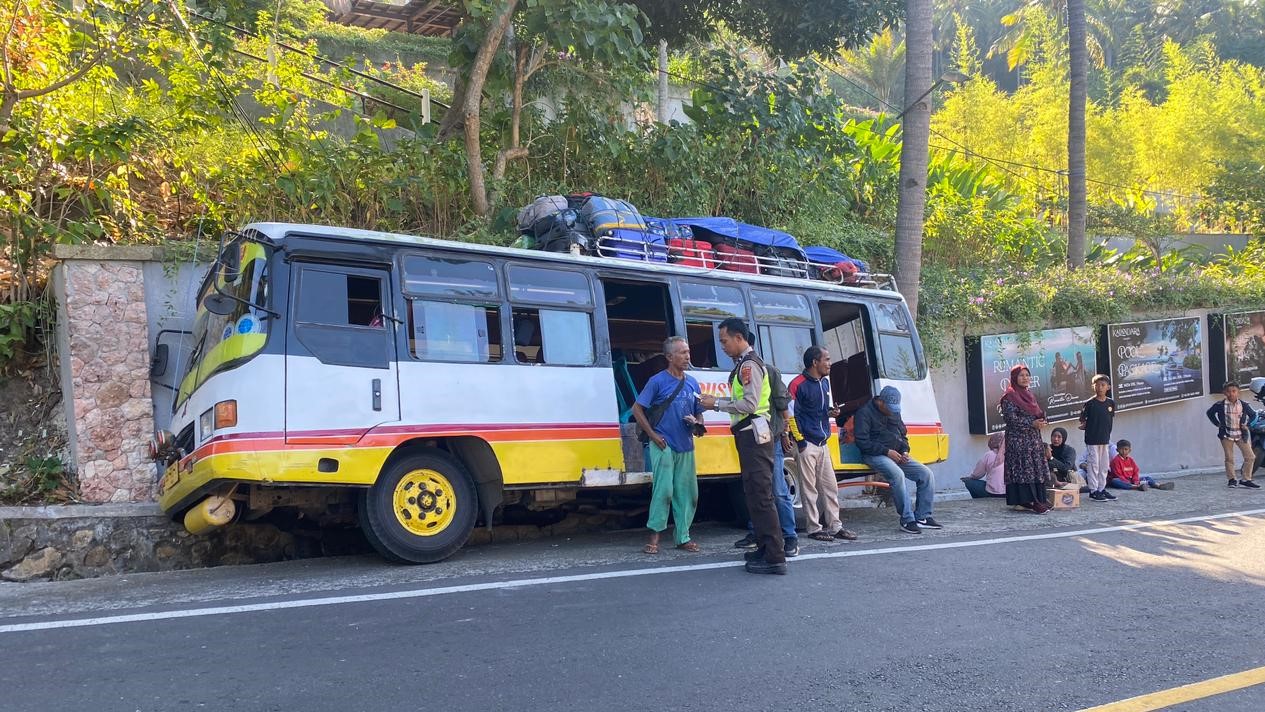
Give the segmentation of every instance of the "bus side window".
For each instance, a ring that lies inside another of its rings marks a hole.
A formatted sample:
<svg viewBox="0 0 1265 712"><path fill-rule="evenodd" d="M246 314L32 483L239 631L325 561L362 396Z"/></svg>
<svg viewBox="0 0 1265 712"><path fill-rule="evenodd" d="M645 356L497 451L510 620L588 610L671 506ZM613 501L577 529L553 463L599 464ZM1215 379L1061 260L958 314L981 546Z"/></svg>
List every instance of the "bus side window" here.
<svg viewBox="0 0 1265 712"><path fill-rule="evenodd" d="M294 334L313 356L325 364L380 368L388 367L390 358L394 356L389 330L385 328L383 313L383 289L386 273L367 269L312 265L302 267L299 277L294 326Z"/></svg>
<svg viewBox="0 0 1265 712"><path fill-rule="evenodd" d="M750 293L755 317L760 353L784 374L798 373L803 367L803 354L813 343L813 321L810 304L803 295L791 293L752 289Z"/></svg>
<svg viewBox="0 0 1265 712"><path fill-rule="evenodd" d="M586 276L579 272L549 269L512 264L507 269L511 301L516 302L511 313L515 354L518 363L561 365L592 365L596 361L592 318L590 311L593 305L592 291ZM540 305L531 307L524 303Z"/></svg>
<svg viewBox="0 0 1265 712"><path fill-rule="evenodd" d="M381 280L373 277L339 273L308 268L304 273L302 289L298 306L298 318L300 322L341 326L381 326L382 306L382 293Z"/></svg>
<svg viewBox="0 0 1265 712"><path fill-rule="evenodd" d="M686 337L690 346L692 367L700 369L713 369L728 370L733 368L733 361L723 351L719 342L719 323L732 315L748 320L746 304L740 289L734 286L689 282L680 282L682 308L687 330Z"/></svg>
<svg viewBox="0 0 1265 712"><path fill-rule="evenodd" d="M519 363L532 363L558 365L591 365L596 361L590 314L583 312L543 309L516 308L513 312L514 341L516 358Z"/></svg>
<svg viewBox="0 0 1265 712"><path fill-rule="evenodd" d="M452 362L492 363L501 361L501 344L500 309L496 307L417 300L410 300L409 322L411 351L417 359Z"/></svg>
<svg viewBox="0 0 1265 712"><path fill-rule="evenodd" d="M883 375L888 378L896 380L920 380L925 372L924 365L915 350L909 313L902 303L879 303L873 310L877 332L878 348Z"/></svg>
<svg viewBox="0 0 1265 712"><path fill-rule="evenodd" d="M758 330L761 354L784 374L796 374L803 370L803 354L813 343L813 332L812 328L781 326L759 325Z"/></svg>

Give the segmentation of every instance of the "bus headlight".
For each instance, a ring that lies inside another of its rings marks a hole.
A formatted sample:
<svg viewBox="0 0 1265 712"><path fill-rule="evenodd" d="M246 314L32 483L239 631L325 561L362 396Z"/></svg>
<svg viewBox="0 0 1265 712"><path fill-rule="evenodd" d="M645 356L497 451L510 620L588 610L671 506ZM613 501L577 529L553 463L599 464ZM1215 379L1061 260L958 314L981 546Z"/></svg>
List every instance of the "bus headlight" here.
<svg viewBox="0 0 1265 712"><path fill-rule="evenodd" d="M199 426L200 440L204 441L209 438L214 431L221 429L237 426L237 404L235 400L226 400L217 403L210 409L202 413L199 419Z"/></svg>

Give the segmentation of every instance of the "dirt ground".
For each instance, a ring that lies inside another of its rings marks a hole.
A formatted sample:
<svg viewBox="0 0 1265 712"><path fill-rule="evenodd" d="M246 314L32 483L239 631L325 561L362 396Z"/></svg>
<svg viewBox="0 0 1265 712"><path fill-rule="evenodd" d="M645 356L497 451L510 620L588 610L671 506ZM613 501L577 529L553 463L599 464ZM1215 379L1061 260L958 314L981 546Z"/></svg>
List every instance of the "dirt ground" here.
<svg viewBox="0 0 1265 712"><path fill-rule="evenodd" d="M0 505L56 503L74 501L77 489L66 468L69 457L66 426L55 360L43 353L24 359L24 364L11 366L7 372L0 373Z"/></svg>

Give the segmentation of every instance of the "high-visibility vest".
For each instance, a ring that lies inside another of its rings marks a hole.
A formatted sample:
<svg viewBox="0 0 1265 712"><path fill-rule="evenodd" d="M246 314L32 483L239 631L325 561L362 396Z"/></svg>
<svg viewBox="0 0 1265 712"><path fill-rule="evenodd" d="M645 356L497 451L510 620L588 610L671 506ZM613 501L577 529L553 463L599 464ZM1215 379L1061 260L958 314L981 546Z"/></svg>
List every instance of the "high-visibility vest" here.
<svg viewBox="0 0 1265 712"><path fill-rule="evenodd" d="M736 402L742 399L744 394L743 386L741 382L741 374L742 366L748 361L753 362L757 367L761 367L765 376L762 381L762 385L756 411L754 415L768 418L770 414L770 407L771 385L767 369L763 369L759 360L752 356L748 356L740 361L734 372L731 382L732 399ZM731 424L735 425L740 421L748 417L748 414L736 413L731 413Z"/></svg>

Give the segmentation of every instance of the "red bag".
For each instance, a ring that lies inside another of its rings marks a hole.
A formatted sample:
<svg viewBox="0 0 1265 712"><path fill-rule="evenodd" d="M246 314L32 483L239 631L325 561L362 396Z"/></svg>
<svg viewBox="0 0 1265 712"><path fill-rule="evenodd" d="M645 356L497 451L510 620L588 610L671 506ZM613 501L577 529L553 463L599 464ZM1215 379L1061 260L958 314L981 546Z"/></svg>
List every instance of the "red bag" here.
<svg viewBox="0 0 1265 712"><path fill-rule="evenodd" d="M716 264L712 244L706 241L674 238L669 240L669 260L682 265L709 269L715 268Z"/></svg>
<svg viewBox="0 0 1265 712"><path fill-rule="evenodd" d="M755 252L724 243L715 244L716 260L721 269L732 271L755 274L759 272Z"/></svg>

